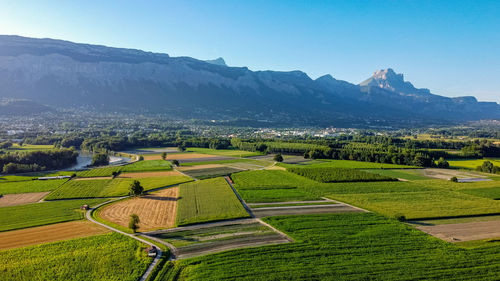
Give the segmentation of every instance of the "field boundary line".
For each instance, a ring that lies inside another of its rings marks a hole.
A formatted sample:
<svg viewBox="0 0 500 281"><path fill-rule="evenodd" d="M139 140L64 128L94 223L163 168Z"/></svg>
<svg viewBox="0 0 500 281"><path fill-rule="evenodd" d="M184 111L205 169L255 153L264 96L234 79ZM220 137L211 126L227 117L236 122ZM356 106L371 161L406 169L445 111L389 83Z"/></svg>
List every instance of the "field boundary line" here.
<svg viewBox="0 0 500 281"><path fill-rule="evenodd" d="M234 187L232 183L232 180L228 177L230 176L226 176L224 177L226 181L232 189L234 193L249 215L253 218L255 218L255 216L252 211L251 209L246 203L240 196L239 194Z"/></svg>
<svg viewBox="0 0 500 281"><path fill-rule="evenodd" d="M294 240L286 234L283 232L277 229L271 225L265 222L259 218L255 219L260 223L270 228L281 236L285 239L289 241L290 242L294 242Z"/></svg>
<svg viewBox="0 0 500 281"><path fill-rule="evenodd" d="M337 203L346 205L347 206L351 207L355 209L357 209L363 212L371 212L367 210L359 207L354 206L344 202L336 200L330 199L331 198L322 197L322 199L328 200L333 202L337 202Z"/></svg>
<svg viewBox="0 0 500 281"><path fill-rule="evenodd" d="M303 203L307 204L322 203L334 203L338 204L338 203L334 201L329 199L330 200L319 200L299 201L289 201L277 202L273 202L253 203L247 203L249 207L264 205L276 205L295 204L299 204Z"/></svg>
<svg viewBox="0 0 500 281"><path fill-rule="evenodd" d="M99 225L109 229L113 231L129 237L143 243L157 248L157 254L143 275L141 276L140 281L146 281L149 276L152 272L155 267L159 262L161 258L162 254L161 250L158 246L153 243L135 236L136 235L129 234L107 225L103 223L97 221L92 218L92 213L98 208L104 205L112 203L119 200L124 199L131 196L126 196L113 200L112 200L101 203L90 209L85 214L87 219L92 222Z"/></svg>
<svg viewBox="0 0 500 281"><path fill-rule="evenodd" d="M309 205L289 206L281 206L269 207L255 208L258 210L264 210L262 211L271 210L281 210L294 209L292 210L299 209L303 209L326 208L343 208L347 206L346 205L339 203L341 204L336 204L316 205ZM346 207L351 207L352 206L348 206Z"/></svg>

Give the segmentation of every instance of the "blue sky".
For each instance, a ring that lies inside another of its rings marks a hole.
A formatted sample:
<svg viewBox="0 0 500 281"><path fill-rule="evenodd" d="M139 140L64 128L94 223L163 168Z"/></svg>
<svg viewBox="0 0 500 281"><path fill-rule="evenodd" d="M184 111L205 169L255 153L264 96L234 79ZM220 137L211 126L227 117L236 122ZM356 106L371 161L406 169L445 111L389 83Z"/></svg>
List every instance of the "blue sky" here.
<svg viewBox="0 0 500 281"><path fill-rule="evenodd" d="M102 1L58 0L48 1L0 0L0 34L14 34L32 37L45 37L120 47L127 47L166 53L172 56L189 56L200 59L224 58L231 66L247 66L253 70L302 70L314 78L328 73L336 78L358 83L371 75L374 70L390 67L401 73L416 86L430 88L434 93L449 96L474 95L483 100L500 102L500 1L423 1L358 1L354 0L338 1L249 0L161 1Z"/></svg>

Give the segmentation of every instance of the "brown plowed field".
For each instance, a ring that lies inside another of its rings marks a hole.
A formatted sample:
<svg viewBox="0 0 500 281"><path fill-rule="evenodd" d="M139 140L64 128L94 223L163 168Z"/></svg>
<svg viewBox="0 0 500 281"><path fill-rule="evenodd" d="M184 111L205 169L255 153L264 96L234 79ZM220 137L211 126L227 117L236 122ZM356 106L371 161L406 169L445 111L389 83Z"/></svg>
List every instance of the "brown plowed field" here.
<svg viewBox="0 0 500 281"><path fill-rule="evenodd" d="M0 232L0 250L22 247L57 241L90 236L110 232L110 230L88 221L75 221L71 222L61 223L12 231Z"/></svg>
<svg viewBox="0 0 500 281"><path fill-rule="evenodd" d="M176 171L163 171L159 172L150 172L130 173L119 174L118 178L142 178L157 177L161 177L166 176L164 177L171 176L182 176L182 174Z"/></svg>
<svg viewBox="0 0 500 281"><path fill-rule="evenodd" d="M252 209L252 212L256 218L272 216L291 215L311 214L334 213L343 213L358 212L362 212L362 210L354 208L350 206L340 203L341 204L323 205L315 205L295 206L277 207L255 208Z"/></svg>
<svg viewBox="0 0 500 281"><path fill-rule="evenodd" d="M7 194L0 197L0 207L12 206L25 204L38 202L39 201L45 197L46 195L50 193L51 192L39 192L35 193L31 193L11 194Z"/></svg>
<svg viewBox="0 0 500 281"><path fill-rule="evenodd" d="M137 214L140 220L139 227L139 231L148 231L163 228L169 228L175 226L176 209L178 197L178 187L173 187L141 197L129 199L117 202L104 207L103 209L99 211L99 216L103 219L124 227L128 227L128 224L131 214Z"/></svg>
<svg viewBox="0 0 500 281"><path fill-rule="evenodd" d="M218 157L214 155L205 154L193 153L186 153L168 154L167 152L167 160L173 160L192 159L201 158ZM158 160L162 159L160 155L143 155L145 161L146 160Z"/></svg>
<svg viewBox="0 0 500 281"><path fill-rule="evenodd" d="M496 238L500 237L500 221L496 220L496 221L471 222L469 223L446 224L431 226L421 226L415 227L418 229L445 241L451 242L455 242L477 240L485 239L490 238Z"/></svg>

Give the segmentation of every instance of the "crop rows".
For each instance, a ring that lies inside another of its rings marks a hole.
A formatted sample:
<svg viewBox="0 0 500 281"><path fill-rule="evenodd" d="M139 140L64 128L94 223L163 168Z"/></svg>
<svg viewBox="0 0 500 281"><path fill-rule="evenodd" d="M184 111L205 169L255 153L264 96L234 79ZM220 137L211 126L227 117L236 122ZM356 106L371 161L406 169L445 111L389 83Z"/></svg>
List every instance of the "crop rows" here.
<svg viewBox="0 0 500 281"><path fill-rule="evenodd" d="M4 195L7 194L25 193L50 191L54 190L63 184L68 180L66 178L61 180L34 180L26 181L12 182L0 183L0 194Z"/></svg>
<svg viewBox="0 0 500 281"><path fill-rule="evenodd" d="M214 178L180 185L179 197L177 211L177 225L182 225L210 221L243 217L249 216L228 184L223 178Z"/></svg>
<svg viewBox="0 0 500 281"><path fill-rule="evenodd" d="M498 262L500 255L500 246L495 246L466 250L427 235L394 220L389 220L374 214L364 213L362 214L327 214L302 216L272 217L265 220L294 238L294 243L237 250L180 261L174 264L168 263L155 279L159 281L175 280L176 276L182 276L183 280L361 280L497 280L500 273Z"/></svg>
<svg viewBox="0 0 500 281"><path fill-rule="evenodd" d="M0 271L0 280L65 280L69 281L92 280L139 280L151 259L147 257L145 252L141 250L144 246L132 239L115 233L109 234L33 246L20 249L9 250L0 252L0 263L3 267Z"/></svg>
<svg viewBox="0 0 500 281"><path fill-rule="evenodd" d="M51 193L46 199L49 200L75 198L111 197L128 195L130 186L134 179L124 178L119 178L115 179L77 180L72 180L63 185L59 188ZM153 177L147 178L142 178L138 179L143 187L144 191L176 184L192 180L189 177L181 175L179 176Z"/></svg>
<svg viewBox="0 0 500 281"><path fill-rule="evenodd" d="M393 181L398 180L393 178L377 174L370 173L358 170L353 169L339 168L332 168L288 168L287 170L291 172L319 182L327 183L330 182L361 182L384 181Z"/></svg>
<svg viewBox="0 0 500 281"><path fill-rule="evenodd" d="M0 208L0 231L12 230L61 222L82 219L84 214L78 210L82 205L87 204L91 206L105 201L105 199L84 199L82 200L74 200L36 203L24 205L5 207Z"/></svg>

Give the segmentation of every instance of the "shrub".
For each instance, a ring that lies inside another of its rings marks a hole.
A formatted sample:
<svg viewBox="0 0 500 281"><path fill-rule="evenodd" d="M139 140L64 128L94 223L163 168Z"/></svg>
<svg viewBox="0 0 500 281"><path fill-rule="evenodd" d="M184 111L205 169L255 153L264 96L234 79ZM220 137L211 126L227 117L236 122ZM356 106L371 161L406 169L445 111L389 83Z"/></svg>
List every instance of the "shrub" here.
<svg viewBox="0 0 500 281"><path fill-rule="evenodd" d="M280 154L276 154L274 157L274 161L281 162L283 161L283 156Z"/></svg>
<svg viewBox="0 0 500 281"><path fill-rule="evenodd" d="M399 213L395 215L395 219L401 222L406 222L407 220L405 215Z"/></svg>

